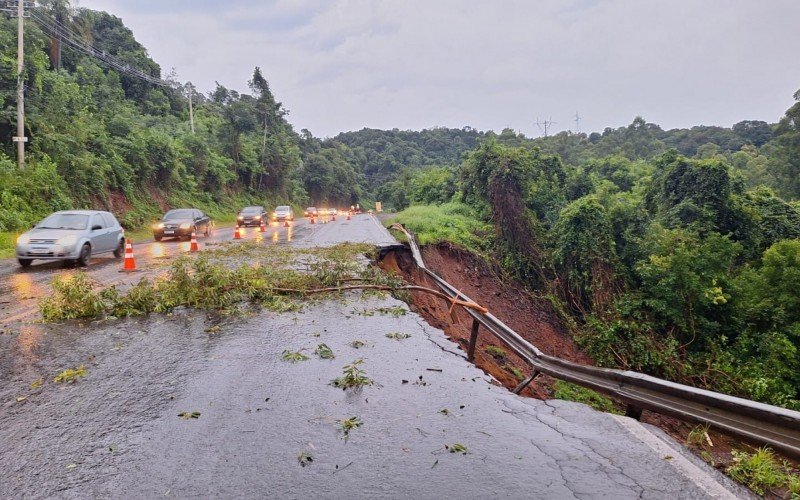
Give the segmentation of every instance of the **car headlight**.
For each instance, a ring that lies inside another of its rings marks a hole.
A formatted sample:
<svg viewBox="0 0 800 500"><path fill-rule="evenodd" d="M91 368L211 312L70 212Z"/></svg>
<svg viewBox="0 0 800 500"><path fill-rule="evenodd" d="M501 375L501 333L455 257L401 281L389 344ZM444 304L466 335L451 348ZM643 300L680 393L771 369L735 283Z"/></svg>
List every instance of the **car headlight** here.
<svg viewBox="0 0 800 500"><path fill-rule="evenodd" d="M56 243L59 245L64 246L69 246L73 245L78 242L77 241L77 236L75 235L69 235L58 239Z"/></svg>
<svg viewBox="0 0 800 500"><path fill-rule="evenodd" d="M241 216L236 217L240 220L242 220L244 217L240 215Z"/></svg>
<svg viewBox="0 0 800 500"><path fill-rule="evenodd" d="M151 227L154 229L163 229L164 227L164 223L156 223Z"/></svg>
<svg viewBox="0 0 800 500"><path fill-rule="evenodd" d="M26 234L21 234L17 239L17 244L22 245L28 244L30 240L30 236Z"/></svg>
<svg viewBox="0 0 800 500"><path fill-rule="evenodd" d="M180 225L181 230L182 229L188 229L190 228L192 224L190 223L184 223Z"/></svg>
<svg viewBox="0 0 800 500"><path fill-rule="evenodd" d="M260 220L261 218L261 216L256 216L252 218L255 220Z"/></svg>

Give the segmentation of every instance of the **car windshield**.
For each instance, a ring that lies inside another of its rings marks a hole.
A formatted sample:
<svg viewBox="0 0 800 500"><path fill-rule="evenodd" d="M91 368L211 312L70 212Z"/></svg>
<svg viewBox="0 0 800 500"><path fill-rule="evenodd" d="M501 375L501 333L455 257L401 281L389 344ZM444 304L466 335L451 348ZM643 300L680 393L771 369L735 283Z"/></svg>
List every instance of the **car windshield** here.
<svg viewBox="0 0 800 500"><path fill-rule="evenodd" d="M193 219L193 210L189 209L175 209L177 210L172 210L168 212L164 215L163 220L186 219Z"/></svg>
<svg viewBox="0 0 800 500"><path fill-rule="evenodd" d="M48 217L39 223L36 227L40 229L58 229L79 230L86 229L88 224L89 216L80 214L62 214L56 213Z"/></svg>
<svg viewBox="0 0 800 500"><path fill-rule="evenodd" d="M276 211L289 211L290 207L288 206L278 206L276 209Z"/></svg>
<svg viewBox="0 0 800 500"><path fill-rule="evenodd" d="M316 208L314 207L308 207L305 211L312 212L316 211Z"/></svg>
<svg viewBox="0 0 800 500"><path fill-rule="evenodd" d="M241 212L241 213L246 214L259 214L263 209L260 207L245 207Z"/></svg>

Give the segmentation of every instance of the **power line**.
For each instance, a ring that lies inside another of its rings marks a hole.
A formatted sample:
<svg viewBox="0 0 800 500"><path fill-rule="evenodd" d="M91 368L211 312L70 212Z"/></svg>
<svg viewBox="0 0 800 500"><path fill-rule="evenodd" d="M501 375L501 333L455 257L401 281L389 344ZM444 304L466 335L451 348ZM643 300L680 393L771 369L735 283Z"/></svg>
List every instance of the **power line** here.
<svg viewBox="0 0 800 500"><path fill-rule="evenodd" d="M47 34L53 36L60 37L63 42L75 49L100 61L120 72L133 77L138 78L152 84L167 87L173 87L171 83L148 74L137 68L133 67L128 63L122 61L91 45L85 44L80 40L81 36L70 29L58 21L37 10L32 10L32 14L31 18L36 21Z"/></svg>

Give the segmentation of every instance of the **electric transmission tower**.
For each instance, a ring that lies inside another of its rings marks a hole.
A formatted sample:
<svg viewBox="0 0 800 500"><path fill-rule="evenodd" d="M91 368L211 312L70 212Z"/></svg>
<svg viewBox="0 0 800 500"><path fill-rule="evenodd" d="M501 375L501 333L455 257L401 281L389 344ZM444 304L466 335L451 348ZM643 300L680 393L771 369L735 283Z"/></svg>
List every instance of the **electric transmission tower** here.
<svg viewBox="0 0 800 500"><path fill-rule="evenodd" d="M557 123L552 120L551 116L549 120L540 121L537 116L537 119L535 123L545 138L548 138L549 130L552 125Z"/></svg>

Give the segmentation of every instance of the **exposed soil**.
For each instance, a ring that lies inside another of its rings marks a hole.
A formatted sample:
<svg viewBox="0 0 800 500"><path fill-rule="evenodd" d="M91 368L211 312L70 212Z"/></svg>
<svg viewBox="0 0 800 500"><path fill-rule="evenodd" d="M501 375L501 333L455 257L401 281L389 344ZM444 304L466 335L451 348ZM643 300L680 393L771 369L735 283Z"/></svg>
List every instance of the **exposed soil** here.
<svg viewBox="0 0 800 500"><path fill-rule="evenodd" d="M488 263L471 253L449 244L440 244L422 248L423 259L427 267L484 307L543 352L582 364L594 364L592 359L580 349L548 301L530 294L521 284L508 279L502 280ZM521 382L518 374L530 375L530 367L499 341L481 329L475 353L475 364L511 390ZM448 302L425 293L413 292L411 307L433 326L442 330L466 352L471 331L472 319L461 307L450 310ZM722 470L732 461L731 449L756 449L750 445L727 435L710 430L704 443L686 445L707 461L712 460L714 466ZM409 251L395 251L387 254L380 264L383 269L396 272L410 282L436 289L436 285L417 269ZM641 421L658 427L680 442L687 443L687 437L696 426L677 419L644 410ZM554 379L540 374L521 394L539 399L552 399ZM487 348L498 346L503 352Z"/></svg>
<svg viewBox="0 0 800 500"><path fill-rule="evenodd" d="M470 253L448 244L442 244L423 248L423 258L428 267L478 303L487 308L497 317L545 353L580 363L592 364L592 360L577 346L547 301L533 296L517 283L501 280L486 262ZM505 386L512 389L521 382L519 374L530 375L530 369L526 364L498 340L483 331L479 334L475 355L475 364L494 377ZM472 319L461 307L449 311L449 303L427 294L413 293L413 308L432 325L443 330L466 351L471 331ZM407 280L430 287L437 287L423 273L417 272L410 253L392 252L382 261L382 268L400 273ZM548 399L553 397L553 379L546 376L539 376L522 393L540 399Z"/></svg>

